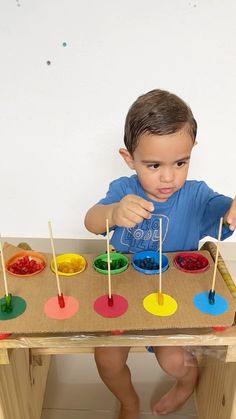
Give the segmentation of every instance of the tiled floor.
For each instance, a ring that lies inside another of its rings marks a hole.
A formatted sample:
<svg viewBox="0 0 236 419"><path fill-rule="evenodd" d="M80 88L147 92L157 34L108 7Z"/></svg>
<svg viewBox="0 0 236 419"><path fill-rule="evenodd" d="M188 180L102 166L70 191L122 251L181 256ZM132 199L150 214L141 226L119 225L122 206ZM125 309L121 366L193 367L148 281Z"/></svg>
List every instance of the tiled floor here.
<svg viewBox="0 0 236 419"><path fill-rule="evenodd" d="M92 354L82 354L70 356L57 356L53 358L48 379L43 411L41 419L114 419L117 417L118 405L114 397L107 389L100 380L97 373ZM135 387L141 399L141 410L140 419L156 417L151 414L150 409L150 400L158 400L172 385L172 381L161 371L156 362L153 354L145 353L131 353L129 359L129 364L132 374ZM185 405L182 410L174 414L164 416L168 419L197 419L193 398L191 398ZM69 370L69 366L73 361L73 370Z"/></svg>

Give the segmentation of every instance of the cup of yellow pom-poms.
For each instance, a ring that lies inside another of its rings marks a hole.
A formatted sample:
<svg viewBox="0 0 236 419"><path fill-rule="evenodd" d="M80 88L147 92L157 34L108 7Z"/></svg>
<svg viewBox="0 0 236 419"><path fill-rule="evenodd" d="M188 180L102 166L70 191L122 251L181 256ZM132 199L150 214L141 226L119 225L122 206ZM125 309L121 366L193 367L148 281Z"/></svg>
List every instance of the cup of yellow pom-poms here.
<svg viewBox="0 0 236 419"><path fill-rule="evenodd" d="M64 276L70 276L75 275L80 273L85 270L86 265L86 261L83 256L82 256L78 254L71 254L67 253L69 254L64 254L56 256L56 259L58 274ZM52 258L51 264L51 268L54 273L55 273L55 268L54 261Z"/></svg>

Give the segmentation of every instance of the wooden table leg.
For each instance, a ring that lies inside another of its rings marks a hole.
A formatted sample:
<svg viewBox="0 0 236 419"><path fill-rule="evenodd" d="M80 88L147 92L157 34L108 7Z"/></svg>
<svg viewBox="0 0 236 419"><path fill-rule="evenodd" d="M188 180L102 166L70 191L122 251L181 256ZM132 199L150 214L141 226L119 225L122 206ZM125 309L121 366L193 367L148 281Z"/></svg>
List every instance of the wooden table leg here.
<svg viewBox="0 0 236 419"><path fill-rule="evenodd" d="M34 363L29 349L13 349L10 354L10 365L0 365L0 419L40 419L47 376L50 360L50 356L43 356L41 364L40 362Z"/></svg>
<svg viewBox="0 0 236 419"><path fill-rule="evenodd" d="M201 362L199 382L195 394L196 407L199 419L236 419L236 373L236 362L224 362L216 357L204 356Z"/></svg>

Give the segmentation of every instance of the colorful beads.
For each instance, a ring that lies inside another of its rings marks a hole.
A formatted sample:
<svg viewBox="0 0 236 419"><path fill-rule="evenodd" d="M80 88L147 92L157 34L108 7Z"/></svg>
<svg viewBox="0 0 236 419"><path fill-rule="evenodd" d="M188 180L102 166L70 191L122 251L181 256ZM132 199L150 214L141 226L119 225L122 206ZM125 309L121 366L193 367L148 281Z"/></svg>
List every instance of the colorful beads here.
<svg viewBox="0 0 236 419"><path fill-rule="evenodd" d="M134 269L140 272L148 275L159 274L160 268L159 261L160 263L160 256L158 252L152 251L141 251L133 255L131 259L131 263ZM162 265L162 269L161 267L162 272L163 272L167 270L169 266L168 258L163 254L162 255L161 259Z"/></svg>
<svg viewBox="0 0 236 419"><path fill-rule="evenodd" d="M122 272L127 269L129 264L126 256L120 253L115 252L111 252L110 255L110 273L114 275ZM99 255L94 259L93 264L94 269L98 272L102 274L108 274L108 255L109 254L105 253Z"/></svg>
<svg viewBox="0 0 236 419"><path fill-rule="evenodd" d="M26 275L35 273L42 270L44 266L43 262L37 262L36 260L29 256L24 256L18 259L13 263L8 266L8 271L11 273L18 275Z"/></svg>
<svg viewBox="0 0 236 419"><path fill-rule="evenodd" d="M198 253L180 253L175 256L174 261L176 267L183 271L187 272L191 272L195 273L204 271L208 268L209 264L209 262L207 258L202 255Z"/></svg>
<svg viewBox="0 0 236 419"><path fill-rule="evenodd" d="M72 258L71 261L64 261L57 264L57 267L59 272L68 273L74 273L80 271L83 267L83 260L74 258Z"/></svg>
<svg viewBox="0 0 236 419"><path fill-rule="evenodd" d="M115 270L120 269L126 266L126 260L125 260L121 258L119 259L117 259L111 260L110 264L110 268L111 270ZM94 263L96 267L97 268L107 271L108 269L108 262L105 260L101 259L97 259Z"/></svg>
<svg viewBox="0 0 236 419"><path fill-rule="evenodd" d="M56 262L57 266L58 274L64 276L71 276L83 272L86 266L86 261L83 256L73 253L66 253L68 254L63 254L56 256ZM51 263L51 269L55 274L55 270L54 261L52 258Z"/></svg>
<svg viewBox="0 0 236 419"><path fill-rule="evenodd" d="M142 258L134 260L134 264L138 267L142 269L153 270L158 270L159 268L159 264L155 261L154 257L146 257Z"/></svg>

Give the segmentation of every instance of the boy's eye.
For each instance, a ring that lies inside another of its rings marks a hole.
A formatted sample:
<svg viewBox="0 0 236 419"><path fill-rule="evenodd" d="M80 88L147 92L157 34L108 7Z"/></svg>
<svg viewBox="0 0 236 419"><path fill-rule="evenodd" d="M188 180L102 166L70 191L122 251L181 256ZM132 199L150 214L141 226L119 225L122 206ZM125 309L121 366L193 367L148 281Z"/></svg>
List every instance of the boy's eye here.
<svg viewBox="0 0 236 419"><path fill-rule="evenodd" d="M159 163L154 163L156 164L151 164L146 167L153 169L157 169L161 166L160 165Z"/></svg>
<svg viewBox="0 0 236 419"><path fill-rule="evenodd" d="M186 164L186 161L181 161L177 162L177 167L181 167Z"/></svg>

